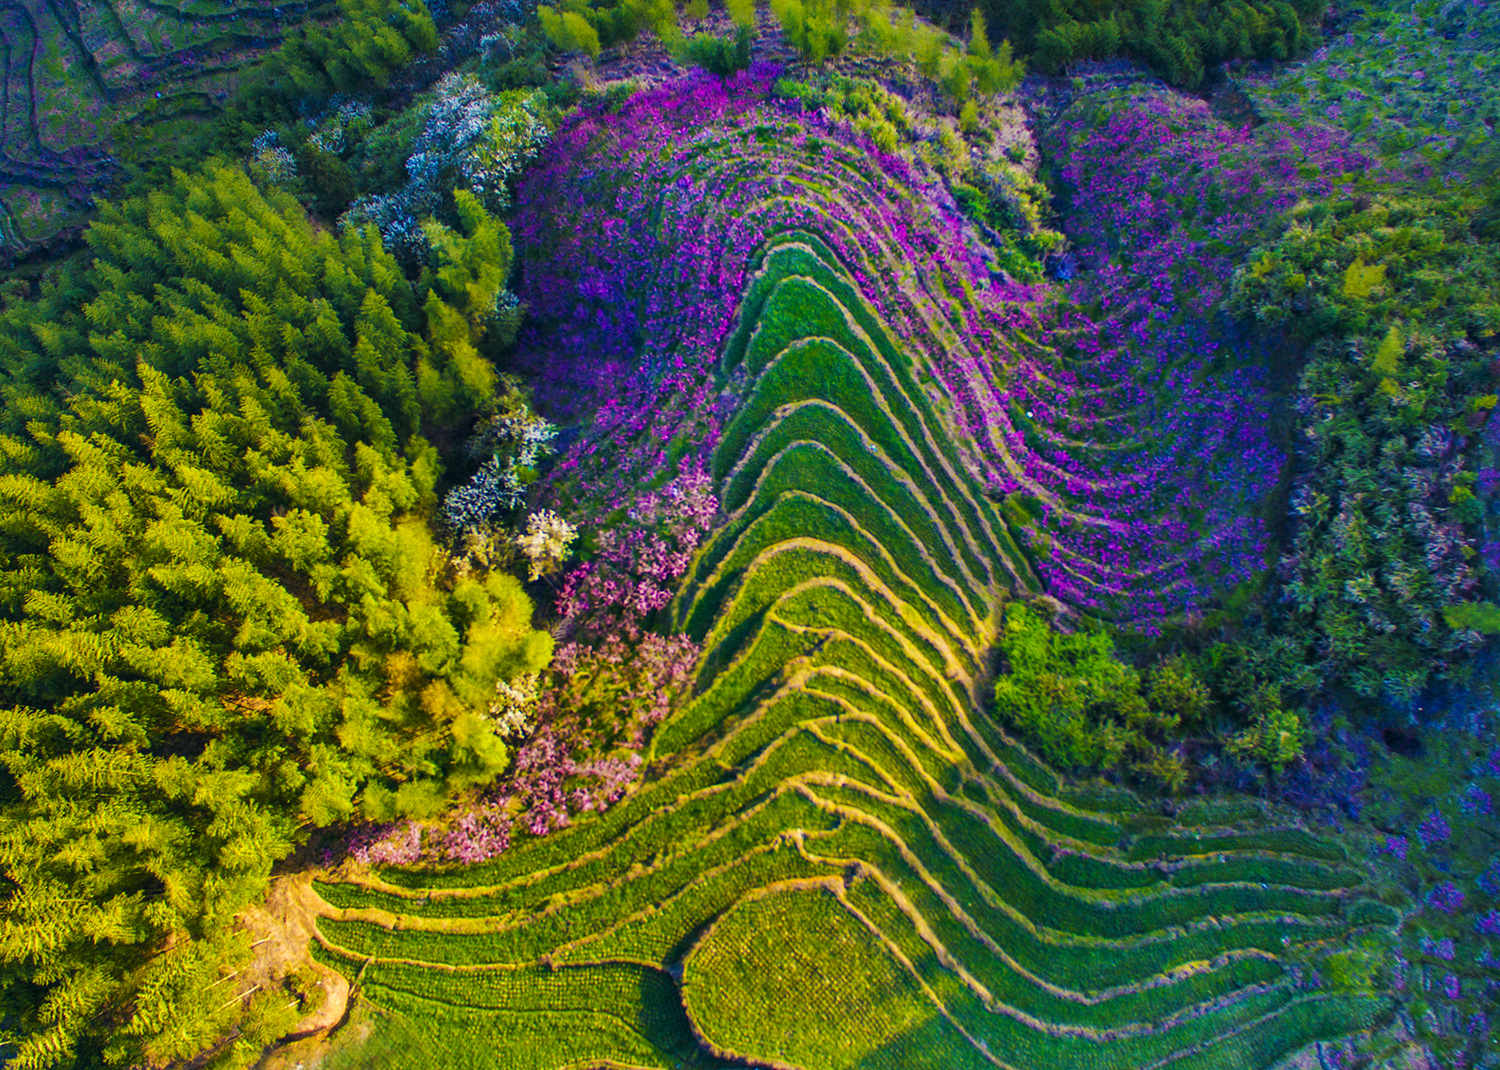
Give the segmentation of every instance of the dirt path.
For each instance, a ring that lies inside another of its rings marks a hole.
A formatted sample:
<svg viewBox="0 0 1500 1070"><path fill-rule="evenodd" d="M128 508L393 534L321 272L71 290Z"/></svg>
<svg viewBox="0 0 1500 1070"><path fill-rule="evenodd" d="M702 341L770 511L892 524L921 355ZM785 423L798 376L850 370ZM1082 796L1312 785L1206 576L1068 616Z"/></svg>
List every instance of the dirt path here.
<svg viewBox="0 0 1500 1070"><path fill-rule="evenodd" d="M287 1070L300 1064L309 1068L317 1065L317 1057L326 1052L329 1033L346 1018L351 986L341 974L312 960L309 950L317 917L329 909L312 888L312 870L275 879L264 903L246 909L240 919L256 943L254 962L244 970L245 985L268 988L280 984L282 979L300 970L314 972L324 996L312 1012L299 1021L292 1033L258 1063L258 1070Z"/></svg>

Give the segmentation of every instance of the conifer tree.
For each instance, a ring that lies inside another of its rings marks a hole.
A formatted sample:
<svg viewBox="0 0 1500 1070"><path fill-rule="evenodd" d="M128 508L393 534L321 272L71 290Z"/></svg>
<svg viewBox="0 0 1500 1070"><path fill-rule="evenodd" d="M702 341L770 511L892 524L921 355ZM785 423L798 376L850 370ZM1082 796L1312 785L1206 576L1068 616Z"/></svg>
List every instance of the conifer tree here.
<svg viewBox="0 0 1500 1070"><path fill-rule="evenodd" d="M273 58L269 72L271 84L294 86L299 96L323 97L334 92L355 93L374 88L385 90L393 73L409 62L416 54L434 51L440 42L436 24L423 0L339 0L340 18L327 25L312 23L301 26L288 36L280 52Z"/></svg>
<svg viewBox="0 0 1500 1070"><path fill-rule="evenodd" d="M442 463L422 431L440 419L462 425L490 404L495 373L480 349L510 258L504 227L461 199L465 233L442 233L426 306L372 233L319 234L289 195L260 191L242 172L220 167L104 210L88 234L93 266L62 272L37 300L12 303L0 317L0 886L0 1016L19 1034L7 1065L28 1070L86 1062L122 1065L183 1059L224 1038L223 1065L242 1065L287 1027L284 998L238 997L232 972L249 952L233 917L264 891L272 867L314 827L352 818L427 815L455 790L492 781L509 758L489 714L497 685L546 665L552 640L529 627L530 605L515 578L482 575L457 592L428 525ZM446 388L437 399L423 388L424 367Z"/></svg>

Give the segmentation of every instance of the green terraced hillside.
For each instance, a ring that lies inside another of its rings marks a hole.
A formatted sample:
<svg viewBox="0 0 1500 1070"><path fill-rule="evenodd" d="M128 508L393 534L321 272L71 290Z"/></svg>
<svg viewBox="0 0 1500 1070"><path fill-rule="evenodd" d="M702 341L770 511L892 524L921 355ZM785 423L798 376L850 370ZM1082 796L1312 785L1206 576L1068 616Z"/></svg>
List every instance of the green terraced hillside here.
<svg viewBox="0 0 1500 1070"><path fill-rule="evenodd" d="M171 118L212 114L234 88L239 70L278 43L285 27L332 6L319 0L59 0L10 0L0 5L0 59L4 78L0 101L0 253L20 252L83 220L83 211L114 172L113 133L122 123L136 127Z"/></svg>
<svg viewBox="0 0 1500 1070"><path fill-rule="evenodd" d="M999 516L959 463L916 357L902 350L827 247L810 233L786 233L762 254L722 360L723 381L741 383L742 399L713 461L726 522L700 550L672 608L677 625L705 646L695 694L656 734L653 754L670 769L602 817L518 847L495 862L447 872L392 869L361 883L321 883L320 958L357 979L364 996L402 1021L430 1065L459 1068L766 1066L807 1068L1138 1070L1266 1067L1309 1042L1369 1027L1386 1009L1379 998L1315 987L1298 964L1306 949L1393 919L1357 891L1361 878L1335 846L1269 821L1199 808L1203 828L1178 827L1130 810L1094 811L994 725L983 710L988 649L1004 602L1035 582Z"/></svg>

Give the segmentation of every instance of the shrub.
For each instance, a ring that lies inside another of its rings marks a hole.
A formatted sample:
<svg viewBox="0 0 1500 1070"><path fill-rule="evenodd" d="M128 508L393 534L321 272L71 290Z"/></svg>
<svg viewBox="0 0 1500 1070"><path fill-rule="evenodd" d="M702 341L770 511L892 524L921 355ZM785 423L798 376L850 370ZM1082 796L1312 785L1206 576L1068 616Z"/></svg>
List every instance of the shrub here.
<svg viewBox="0 0 1500 1070"><path fill-rule="evenodd" d="M1252 250L1234 276L1229 297L1230 310L1280 333L1303 364L1296 409L1306 429L1293 510L1292 546L1282 562L1279 619L1326 683L1343 682L1363 696L1408 699L1480 646L1482 615L1468 609L1486 578L1500 569L1500 548L1480 543L1482 509L1472 487L1489 478L1474 468L1495 390L1495 370L1480 346L1500 328L1500 253L1471 229L1478 200L1452 196L1304 201L1285 234Z"/></svg>
<svg viewBox="0 0 1500 1070"><path fill-rule="evenodd" d="M537 9L543 31L553 45L563 51L583 52L593 58L604 48L632 41L643 31L652 30L670 46L681 38L676 8L671 0L564 0L558 7L542 6Z"/></svg>
<svg viewBox="0 0 1500 1070"><path fill-rule="evenodd" d="M405 183L400 188L359 197L340 220L355 225L374 223L389 247L409 262L423 258L429 251L428 235L419 220L448 210L447 199L456 187L468 191L489 211L501 211L510 204L510 184L551 137L551 115L543 94L518 90L493 96L471 75L453 73L440 81L434 101L413 107L390 134L371 139L370 159L381 153L398 154L405 145Z"/></svg>
<svg viewBox="0 0 1500 1070"><path fill-rule="evenodd" d="M1075 61L1106 59L1122 53L1140 60L1172 84L1195 88L1214 65L1236 58L1285 59L1307 47L1318 32L1326 4L1320 0L1298 0L1294 5L1274 0L1195 0L1170 6L1151 0L1132 0L1123 4L1101 5L1085 0L985 0L982 8L992 27L998 27L1047 73L1056 74Z"/></svg>
<svg viewBox="0 0 1500 1070"><path fill-rule="evenodd" d="M847 17L842 6L835 0L771 0L771 9L788 41L797 49L804 61L816 64L839 54L848 42L846 25Z"/></svg>
<svg viewBox="0 0 1500 1070"><path fill-rule="evenodd" d="M562 11L544 5L536 9L543 29L551 43L564 52L583 52L591 58L597 57L602 48L599 32L582 15L571 11Z"/></svg>
<svg viewBox="0 0 1500 1070"><path fill-rule="evenodd" d="M1283 707L1279 685L1266 685L1252 693L1248 701L1252 718L1251 726L1228 740L1230 754L1262 762L1274 769L1279 770L1302 757L1307 733L1305 724L1295 711Z"/></svg>
<svg viewBox="0 0 1500 1070"><path fill-rule="evenodd" d="M573 526L548 509L528 516L524 533L516 537L517 546L528 561L530 581L559 570L566 561L578 532Z"/></svg>
<svg viewBox="0 0 1500 1070"><path fill-rule="evenodd" d="M1158 741L1172 738L1184 715L1198 717L1207 706L1207 690L1183 665L1162 665L1144 682L1140 673L1115 658L1113 641L1102 631L1080 631L1070 635L1056 631L1037 613L1019 602L1007 607L1000 647L1009 669L994 685L998 714L1037 743L1044 758L1054 764L1077 768L1118 768L1135 756L1137 769L1175 791L1185 783L1186 771L1179 756L1168 753Z"/></svg>
<svg viewBox="0 0 1500 1070"><path fill-rule="evenodd" d="M721 77L727 77L735 72L747 69L750 64L753 30L748 26L737 26L734 34L722 37L705 34L697 34L687 38L675 49L674 56L680 63L697 66Z"/></svg>
<svg viewBox="0 0 1500 1070"><path fill-rule="evenodd" d="M335 92L354 93L387 88L391 75L417 54L435 50L439 40L436 26L424 0L339 0L340 18L329 25L307 24L292 32L270 65L271 81L305 96L322 97Z"/></svg>

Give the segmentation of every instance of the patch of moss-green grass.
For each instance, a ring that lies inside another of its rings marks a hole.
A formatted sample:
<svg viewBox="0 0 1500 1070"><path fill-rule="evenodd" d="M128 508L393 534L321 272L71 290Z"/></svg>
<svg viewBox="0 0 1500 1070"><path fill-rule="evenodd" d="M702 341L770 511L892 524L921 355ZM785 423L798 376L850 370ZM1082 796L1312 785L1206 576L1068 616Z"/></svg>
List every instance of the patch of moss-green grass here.
<svg viewBox="0 0 1500 1070"><path fill-rule="evenodd" d="M1304 996L1277 1014L1251 1024L1241 1031L1203 1041L1200 1047L1166 1064L1168 1070L1228 1070L1232 1068L1270 1066L1311 1043L1346 1035L1351 1031L1373 1028L1389 1015L1391 1000L1371 995L1331 996Z"/></svg>
<svg viewBox="0 0 1500 1070"><path fill-rule="evenodd" d="M701 939L684 962L683 1002L710 1047L723 1054L758 1061L841 1070L882 1065L869 1059L900 1037L939 1020L939 1009L911 985L907 973L880 942L828 890L788 891L744 902L725 913ZM939 1047L960 1055L958 1066L984 1064L960 1036L944 1037L939 1029Z"/></svg>
<svg viewBox="0 0 1500 1070"><path fill-rule="evenodd" d="M652 745L652 754L671 754L719 729L727 719L740 712L750 712L758 694L767 693L790 659L804 655L818 646L819 637L788 628L780 622L768 619L763 610L738 625L744 636L730 651L719 651L720 657L705 667L705 676L712 681L708 688L658 727Z"/></svg>
<svg viewBox="0 0 1500 1070"><path fill-rule="evenodd" d="M1298 828L1256 829L1212 835L1177 834L1169 836L1143 836L1130 845L1128 856L1132 861L1158 857L1175 858L1212 855L1216 853L1241 850L1279 851L1332 862L1345 861L1348 853L1337 843Z"/></svg>
<svg viewBox="0 0 1500 1070"><path fill-rule="evenodd" d="M797 827L775 843L750 852L719 869L703 869L700 878L682 887L677 893L624 918L584 942L566 947L553 958L559 961L622 960L668 964L682 959L704 927L703 919L717 917L745 897L772 885L842 877L837 867L808 859L799 846L804 836L818 837L815 829Z"/></svg>
<svg viewBox="0 0 1500 1070"><path fill-rule="evenodd" d="M828 339L803 338L782 351L757 380L754 389L725 430L714 456L714 472L721 477L750 446L755 434L781 407L809 400L826 400L836 404L883 452L890 461L908 473L931 483L933 505L953 517L966 537L959 547L973 576L991 577L993 567L980 547L994 545L973 503L927 450L925 441L911 438L894 410L903 407L900 403L890 408L870 372L857 363L841 345Z"/></svg>
<svg viewBox="0 0 1500 1070"><path fill-rule="evenodd" d="M501 1070L611 1062L621 1065L668 1068L713 1065L704 1062L670 977L662 971L625 963L590 966L458 974L387 964L372 964L362 981L365 994L375 1004L426 1028L443 1065Z"/></svg>
<svg viewBox="0 0 1500 1070"><path fill-rule="evenodd" d="M839 545L871 571L891 594L891 604L898 606L900 616L907 619L912 634L921 635L936 657L956 665L962 637L951 621L943 617L912 578L876 539L846 510L800 489L780 492L772 504L740 533L731 552L724 557L713 575L706 577L701 597L710 604L721 603L723 593L740 571L754 564L759 556L783 543L807 537L807 533L816 531L818 540ZM972 666L972 659L965 656L962 664Z"/></svg>

